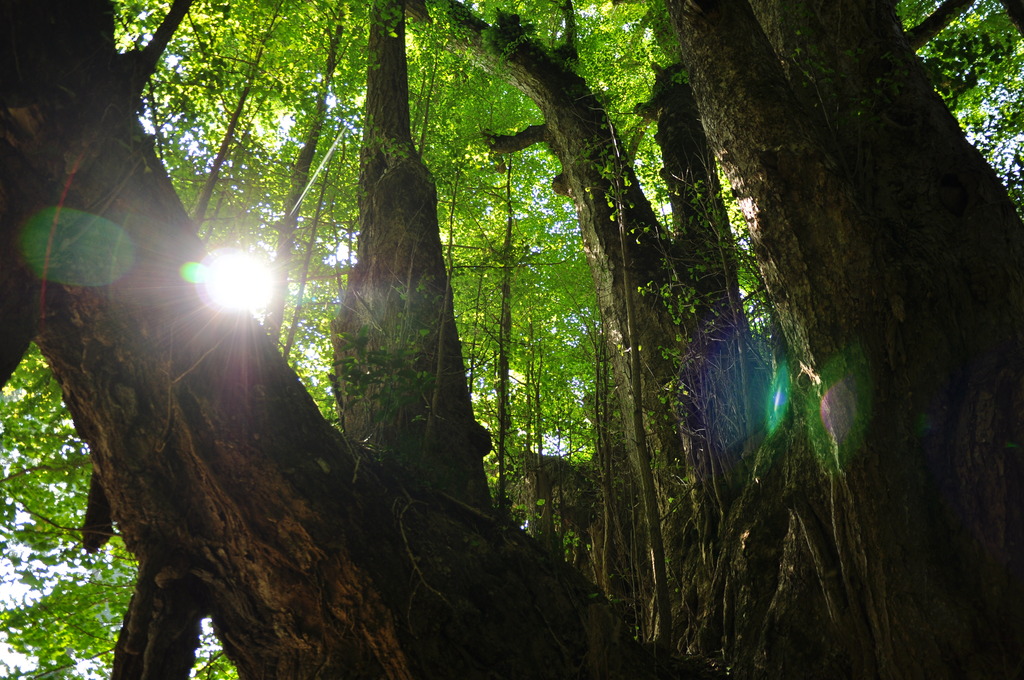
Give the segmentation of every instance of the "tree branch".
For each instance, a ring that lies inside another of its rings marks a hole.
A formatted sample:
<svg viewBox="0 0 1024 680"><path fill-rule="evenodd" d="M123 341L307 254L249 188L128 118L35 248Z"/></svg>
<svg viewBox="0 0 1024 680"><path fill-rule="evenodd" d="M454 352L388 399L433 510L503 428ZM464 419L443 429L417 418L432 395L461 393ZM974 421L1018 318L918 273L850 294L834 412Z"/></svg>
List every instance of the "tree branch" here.
<svg viewBox="0 0 1024 680"><path fill-rule="evenodd" d="M928 17L915 27L906 31L907 36L914 51L919 50L949 25L954 20L965 13L974 4L975 0L946 0Z"/></svg>
<svg viewBox="0 0 1024 680"><path fill-rule="evenodd" d="M1024 0L1000 0L1011 21L1020 33L1024 36Z"/></svg>
<svg viewBox="0 0 1024 680"><path fill-rule="evenodd" d="M133 75L136 80L135 84L139 87L152 75L160 58L181 22L195 0L174 0L170 9L159 27L147 45L135 54L136 62L136 70Z"/></svg>
<svg viewBox="0 0 1024 680"><path fill-rule="evenodd" d="M485 133L485 138L489 147L494 153L501 154L513 153L527 148L531 146L548 140L548 133L546 124L532 125L521 131L512 135L498 135Z"/></svg>
<svg viewBox="0 0 1024 680"><path fill-rule="evenodd" d="M577 25L575 11L572 0L563 0L560 8L562 12L565 25L562 41L561 50L565 56L574 59L578 58L576 42L577 36Z"/></svg>

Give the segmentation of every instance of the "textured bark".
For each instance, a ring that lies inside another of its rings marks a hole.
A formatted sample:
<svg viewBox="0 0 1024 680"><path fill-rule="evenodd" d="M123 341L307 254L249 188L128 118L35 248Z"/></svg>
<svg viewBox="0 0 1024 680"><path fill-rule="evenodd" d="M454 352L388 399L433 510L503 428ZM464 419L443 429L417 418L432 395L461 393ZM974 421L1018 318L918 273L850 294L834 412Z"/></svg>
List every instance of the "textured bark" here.
<svg viewBox="0 0 1024 680"><path fill-rule="evenodd" d="M922 74L888 2L669 2L705 128L744 208L758 258L785 336L791 385L789 420L760 450L752 481L727 516L722 557L704 571L697 610L706 626L692 637L695 648L725 649L740 677L978 678L1015 674L1024 633L1020 612L1024 468L1013 452L1023 436L1024 369L1020 357L1024 284L1018 265L1024 249L1021 223L993 172L969 144Z"/></svg>
<svg viewBox="0 0 1024 680"><path fill-rule="evenodd" d="M334 324L335 365L340 391L338 398L345 433L354 438L369 441L398 455L406 465L446 493L482 508L491 505L481 459L490 449L490 435L474 419L439 234L436 189L432 178L415 150L410 136L403 3L381 3L371 18L370 52L374 60L368 75L366 123L360 169L360 230L358 262L350 275L339 317Z"/></svg>
<svg viewBox="0 0 1024 680"><path fill-rule="evenodd" d="M31 1L0 5L16 42L0 46L0 197L0 225L5 239L28 225L37 211L58 203L62 211L87 211L121 227L134 245L134 261L115 281L88 285L49 280L36 340L54 370L126 545L140 560L139 578L115 653L114 678L187 678L201 616L211 615L218 637L243 678L568 678L693 677L643 654L603 600L572 570L548 559L522 534L447 496L427 492L400 470L389 471L330 427L263 331L248 317L211 310L179 273L181 266L204 255L190 222L135 118L138 99L112 45L113 29L106 2ZM85 265L108 266L110 260L94 249ZM3 327L20 310L4 306ZM55 250L67 246L58 232Z"/></svg>

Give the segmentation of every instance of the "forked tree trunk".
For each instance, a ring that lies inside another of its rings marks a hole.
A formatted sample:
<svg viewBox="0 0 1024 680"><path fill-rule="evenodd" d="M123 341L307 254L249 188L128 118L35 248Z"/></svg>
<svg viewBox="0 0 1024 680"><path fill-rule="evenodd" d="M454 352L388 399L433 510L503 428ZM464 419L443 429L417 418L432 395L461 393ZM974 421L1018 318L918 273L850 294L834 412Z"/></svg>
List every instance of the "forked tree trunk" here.
<svg viewBox="0 0 1024 680"><path fill-rule="evenodd" d="M0 43L0 223L5 246L15 242L14 233L42 234L52 249L4 248L0 270L19 296L3 299L4 328L14 321L23 339L32 333L55 372L126 544L141 562L138 581L115 655L115 678L186 678L202 616L211 616L221 642L243 678L569 678L653 678L668 672L640 651L603 601L574 571L551 561L516 529L499 524L469 506L393 475L328 425L272 343L251 319L206 308L195 288L180 277L181 266L204 255L190 222L135 118L141 77L131 67L135 56L116 56L109 2L27 0L0 4L12 41ZM49 277L43 299L28 266ZM5 365L14 361L20 345L3 346ZM13 301L27 302L43 316L27 313Z"/></svg>
<svg viewBox="0 0 1024 680"><path fill-rule="evenodd" d="M399 456L403 463L436 487L464 501L483 508L491 505L481 459L490 449L490 435L474 419L439 234L436 189L429 172L417 154L410 135L403 2L376 2L371 16L370 39L371 66L368 73L366 121L360 171L360 229L358 261L348 279L340 314L334 325L335 370L340 388L338 400L345 432L353 438L371 442Z"/></svg>
<svg viewBox="0 0 1024 680"><path fill-rule="evenodd" d="M740 199L788 348L789 403L788 419L760 450L753 479L727 518L721 560L694 574L702 584L694 647L725 650L739 677L1011 678L1019 672L1024 638L1021 581L1024 572L1024 462L1016 452L1024 439L1023 278L1024 230L1001 185L932 90L902 35L891 3L853 0L831 3L729 0L669 1L705 129Z"/></svg>

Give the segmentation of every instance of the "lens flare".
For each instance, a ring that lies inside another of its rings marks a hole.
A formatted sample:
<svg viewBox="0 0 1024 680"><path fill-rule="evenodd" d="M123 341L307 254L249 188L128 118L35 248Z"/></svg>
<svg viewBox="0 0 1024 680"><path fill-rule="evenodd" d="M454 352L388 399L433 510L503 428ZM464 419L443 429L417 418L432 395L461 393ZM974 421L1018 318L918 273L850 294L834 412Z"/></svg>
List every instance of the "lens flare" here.
<svg viewBox="0 0 1024 680"><path fill-rule="evenodd" d="M27 263L41 279L77 286L99 286L111 284L130 272L135 260L135 248L130 238L122 227L102 217L70 208L50 207L41 211L25 222L20 235L20 247Z"/></svg>
<svg viewBox="0 0 1024 680"><path fill-rule="evenodd" d="M768 433L774 432L782 421L786 413L789 401L790 387L788 362L782 361L778 366L772 381L766 418Z"/></svg>
<svg viewBox="0 0 1024 680"><path fill-rule="evenodd" d="M808 400L806 416L815 450L823 467L830 473L840 473L859 451L871 419L872 403L872 383L868 358L859 344L855 342L830 359L821 370L821 385L815 391L818 396Z"/></svg>
<svg viewBox="0 0 1024 680"><path fill-rule="evenodd" d="M842 445L850 433L857 418L857 384L855 378L852 374L848 374L828 389L821 401L819 415L826 430L838 445Z"/></svg>
<svg viewBox="0 0 1024 680"><path fill-rule="evenodd" d="M221 249L212 253L201 262L189 262L182 266L180 273L184 280L201 286L203 296L209 304L223 309L256 312L262 310L269 304L272 293L272 278L269 269L256 259L236 249Z"/></svg>

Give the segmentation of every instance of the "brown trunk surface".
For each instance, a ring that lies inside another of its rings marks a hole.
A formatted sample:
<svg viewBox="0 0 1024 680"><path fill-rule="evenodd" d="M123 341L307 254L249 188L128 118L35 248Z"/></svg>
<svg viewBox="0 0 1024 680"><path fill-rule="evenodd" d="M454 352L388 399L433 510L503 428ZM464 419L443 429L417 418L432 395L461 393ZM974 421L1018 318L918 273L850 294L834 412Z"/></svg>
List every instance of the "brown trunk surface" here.
<svg viewBox="0 0 1024 680"><path fill-rule="evenodd" d="M490 449L490 435L474 419L439 234L436 191L433 179L414 148L410 134L402 2L386 5L380 2L371 16L370 51L373 60L368 75L366 117L360 175L360 229L358 261L349 277L339 317L334 323L335 367L340 388L338 399L344 430L351 438L368 441L398 455L405 465L448 494L479 507L489 507L490 501L481 459Z"/></svg>
<svg viewBox="0 0 1024 680"><path fill-rule="evenodd" d="M760 450L752 480L727 516L720 557L709 565L693 565L698 614L688 638L695 649L724 649L740 677L1010 678L1019 673L1024 632L1021 584L1024 543L1024 464L1014 452L1024 437L1024 366L1021 361L1024 230L1001 185L928 85L888 2L811 3L673 0L669 2L705 128L740 200L788 346L789 416Z"/></svg>

